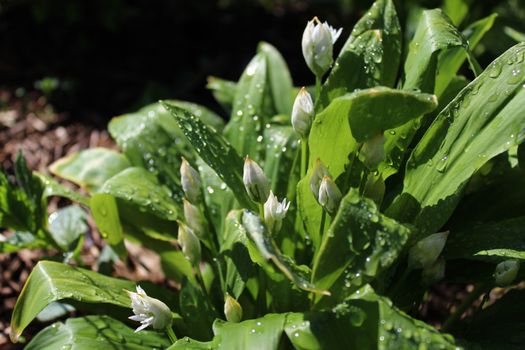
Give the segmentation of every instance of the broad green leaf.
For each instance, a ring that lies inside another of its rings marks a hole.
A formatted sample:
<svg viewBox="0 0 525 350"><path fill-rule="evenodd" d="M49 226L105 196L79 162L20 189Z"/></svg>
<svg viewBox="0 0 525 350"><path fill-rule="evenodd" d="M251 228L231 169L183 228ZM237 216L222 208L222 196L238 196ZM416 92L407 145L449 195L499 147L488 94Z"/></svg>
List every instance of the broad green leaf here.
<svg viewBox="0 0 525 350"><path fill-rule="evenodd" d="M23 232L17 231L6 237L0 233L0 253L9 253L16 252L23 249L51 248L52 246L49 242L37 237L33 234L29 232Z"/></svg>
<svg viewBox="0 0 525 350"><path fill-rule="evenodd" d="M316 159L320 159L325 165L334 179L338 178L352 161L360 143L384 130L394 128L433 110L437 105L437 101L433 95L409 91L391 89L384 87L376 87L345 95L336 99L323 111L316 118L311 129L309 139L309 168L305 178L300 181L297 188L299 210L306 226L307 231L315 246L319 246L318 235L322 211L310 189L309 182ZM346 185L340 189L344 192L348 190Z"/></svg>
<svg viewBox="0 0 525 350"><path fill-rule="evenodd" d="M277 49L269 43L261 42L258 47L258 52L262 53L265 57L268 71L268 82L270 86L272 97L277 114L291 115L292 107L292 91L293 85L291 76L287 65L284 59Z"/></svg>
<svg viewBox="0 0 525 350"><path fill-rule="evenodd" d="M100 192L112 195L121 201L129 203L138 207L144 212L169 221L176 221L180 214L180 210L176 203L172 192L166 187L161 185L154 176L145 169L138 167L132 167L123 171L106 181Z"/></svg>
<svg viewBox="0 0 525 350"><path fill-rule="evenodd" d="M46 306L55 301L70 299L88 303L107 303L127 308L131 308L131 302L125 290L135 290L134 282L109 277L84 269L72 267L68 265L49 261L40 261L33 269L19 296L12 315L11 326L11 339L15 342L27 326Z"/></svg>
<svg viewBox="0 0 525 350"><path fill-rule="evenodd" d="M525 106L522 102L525 97L525 90L522 86L525 80L523 73L525 69L524 56L525 44L518 44L499 57L475 80L471 83L441 112L412 153L407 163L403 192L390 207L387 214L403 222L413 222L422 231L428 233L435 232L445 223L454 209L461 195L461 191L472 175L490 159L507 150L512 146L521 143L525 137Z"/></svg>
<svg viewBox="0 0 525 350"><path fill-rule="evenodd" d="M104 193L97 193L90 198L90 207L93 218L102 236L112 248L121 258L125 258L126 254L126 249L123 242L124 237L119 216L119 213L116 199L113 195Z"/></svg>
<svg viewBox="0 0 525 350"><path fill-rule="evenodd" d="M468 48L467 43L461 34L453 25L448 17L439 9L423 11L414 37L410 45L404 68L405 80L402 88L409 90L417 89L429 93L434 92L435 81L439 54L446 50L459 47ZM406 151L414 135L419 128L420 120L416 119L386 134L385 152L386 156L384 167L381 172L384 179L396 172L401 164Z"/></svg>
<svg viewBox="0 0 525 350"><path fill-rule="evenodd" d="M450 17L453 24L459 26L469 11L469 3L473 2L469 0L443 0L443 9L446 14Z"/></svg>
<svg viewBox="0 0 525 350"><path fill-rule="evenodd" d="M356 189L352 189L343 199L339 210L332 224L323 238L322 244L314 262L312 277L312 282L319 288L331 291L332 296L326 298L324 302L333 305L339 303L363 285L370 282L393 264L404 247L410 235L410 229L381 214L373 201L361 197Z"/></svg>
<svg viewBox="0 0 525 350"><path fill-rule="evenodd" d="M271 189L279 198L288 194L288 188L293 185L289 183L299 176L299 167L293 167L295 157L300 147L297 135L291 126L286 126L273 125L265 129L262 141L265 145L266 152L266 156L264 164L264 171L271 183Z"/></svg>
<svg viewBox="0 0 525 350"><path fill-rule="evenodd" d="M84 317L67 319L64 323L58 322L47 327L37 334L25 348L27 350L54 350L58 349L79 350L106 349L125 350L123 349L136 350L166 349L171 343L165 335L156 332L145 330L138 333L121 322L107 316L88 316Z"/></svg>
<svg viewBox="0 0 525 350"><path fill-rule="evenodd" d="M447 50L441 53L438 60L438 66L436 79L435 94L440 97L455 75L464 62L467 57L467 53L463 47L458 47ZM469 50L473 50L483 37L491 28L497 16L498 15L494 14L473 23L466 28L462 33L463 37L468 40Z"/></svg>
<svg viewBox="0 0 525 350"><path fill-rule="evenodd" d="M336 60L334 66L321 90L320 98L316 103L316 109L318 113L328 106L333 99L358 89L368 88L379 85L393 87L397 77L401 53L401 30L394 4L391 0L377 0L362 18L358 21Z"/></svg>
<svg viewBox="0 0 525 350"><path fill-rule="evenodd" d="M211 299L204 295L199 287L197 287L186 280L184 280L180 292L180 308L181 314L188 328L188 335L193 338L200 340L209 340L213 337L212 330L212 324L217 315L211 306Z"/></svg>
<svg viewBox="0 0 525 350"><path fill-rule="evenodd" d="M232 108L233 102L236 92L236 83L231 81L226 80L213 76L209 76L207 80L207 89L211 90L215 99L223 108L226 112L230 113Z"/></svg>
<svg viewBox="0 0 525 350"><path fill-rule="evenodd" d="M202 183L203 192L207 210L216 232L222 232L225 218L228 213L235 205L235 198L231 189L227 186L210 166L204 162L201 158L197 158L196 162L197 164ZM219 244L222 239L221 235L218 235Z"/></svg>
<svg viewBox="0 0 525 350"><path fill-rule="evenodd" d="M175 119L198 154L217 174L233 192L236 198L243 207L248 208L252 208L255 206L248 196L244 188L242 177L243 161L233 147L218 133L208 127L188 112L174 105L165 102L165 107L170 111Z"/></svg>
<svg viewBox="0 0 525 350"><path fill-rule="evenodd" d="M221 320L216 320L213 325L214 334L221 339L220 349L252 349L269 350L278 349L283 331L285 319L286 315L280 314L268 314L263 317L255 320L248 320L241 323L235 323L225 322Z"/></svg>
<svg viewBox="0 0 525 350"><path fill-rule="evenodd" d="M37 319L40 322L48 322L53 321L68 314L69 313L76 310L72 305L65 303L57 302L53 302L47 306L38 314Z"/></svg>
<svg viewBox="0 0 525 350"><path fill-rule="evenodd" d="M57 210L49 216L49 232L54 240L63 251L70 251L74 249L74 244L82 235L86 233L89 228L87 225L87 213L80 207L76 205L71 205Z"/></svg>
<svg viewBox="0 0 525 350"><path fill-rule="evenodd" d="M452 231L449 236L443 253L446 259L473 259L493 261L501 261L502 259L515 258L525 260L525 216L494 223L479 224L457 232Z"/></svg>
<svg viewBox="0 0 525 350"><path fill-rule="evenodd" d="M269 86L267 86L267 75L268 71L265 54L261 52L256 55L250 62L243 73L237 85L230 121L228 123L224 131L224 135L236 151L243 156L248 155L257 161L260 160L261 145L256 141L262 132L262 127L268 117L264 110L264 99L268 94Z"/></svg>
<svg viewBox="0 0 525 350"><path fill-rule="evenodd" d="M280 271L299 288L311 292L326 295L330 294L327 291L319 288L310 282L310 269L305 266L300 266L295 263L292 258L284 255L280 252L269 233L256 215L248 211L244 211L242 221L243 225L250 238L255 244L260 255L267 261L271 260Z"/></svg>
<svg viewBox="0 0 525 350"><path fill-rule="evenodd" d="M129 160L123 155L115 151L103 148L93 148L71 154L54 162L49 169L55 175L70 181L80 186L89 192L94 193L98 192L106 180L110 178L130 166Z"/></svg>
<svg viewBox="0 0 525 350"><path fill-rule="evenodd" d="M61 184L54 179L46 175L36 172L35 171L35 175L39 177L45 187L44 194L45 197L57 196L67 198L75 202L82 203L85 207L89 206L89 199L84 196L65 186Z"/></svg>

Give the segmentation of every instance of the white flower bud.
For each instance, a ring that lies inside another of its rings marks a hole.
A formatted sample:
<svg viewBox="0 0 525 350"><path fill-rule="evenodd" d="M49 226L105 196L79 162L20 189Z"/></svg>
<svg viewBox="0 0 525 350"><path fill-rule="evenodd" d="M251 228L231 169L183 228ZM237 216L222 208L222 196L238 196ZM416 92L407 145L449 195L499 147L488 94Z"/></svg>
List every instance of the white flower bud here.
<svg viewBox="0 0 525 350"><path fill-rule="evenodd" d="M172 316L171 311L166 304L159 300L148 296L142 288L137 285L136 288L136 292L126 291L131 299L131 304L134 315L129 317L129 319L142 323L134 332L138 332L151 325L154 329L161 330L171 327L172 321Z"/></svg>
<svg viewBox="0 0 525 350"><path fill-rule="evenodd" d="M302 37L302 51L307 65L314 74L318 77L322 77L331 66L333 62L333 45L340 35L343 28L336 30L327 23L328 22L321 23L317 17L315 17L310 21L308 22Z"/></svg>
<svg viewBox="0 0 525 350"><path fill-rule="evenodd" d="M505 287L513 283L517 276L519 269L519 261L514 259L510 259L502 262L497 265L495 269L494 276L495 281L496 285L501 287Z"/></svg>
<svg viewBox="0 0 525 350"><path fill-rule="evenodd" d="M178 237L178 242L182 249L184 255L191 263L194 267L198 266L201 259L201 247L200 242L196 235L193 233L192 229L184 224L179 222Z"/></svg>
<svg viewBox="0 0 525 350"><path fill-rule="evenodd" d="M295 99L293 106L291 119L294 130L298 133L301 138L305 138L308 137L314 115L314 105L311 96L303 86L299 92Z"/></svg>
<svg viewBox="0 0 525 350"><path fill-rule="evenodd" d="M281 202L279 202L277 197L276 197L271 190L268 198L264 205L264 219L269 231L273 233L277 233L280 229L282 225L282 221L286 215L290 205L290 202L287 202L286 198Z"/></svg>
<svg viewBox="0 0 525 350"><path fill-rule="evenodd" d="M321 206L331 215L333 215L337 212L340 202L342 198L342 194L337 186L330 176L324 176L321 182L319 190L318 201Z"/></svg>
<svg viewBox="0 0 525 350"><path fill-rule="evenodd" d="M230 322L237 323L241 321L243 312L242 307L238 302L237 300L232 297L228 294L227 293L225 300L224 309L224 313L226 317L226 320Z"/></svg>
<svg viewBox="0 0 525 350"><path fill-rule="evenodd" d="M201 184L201 180L198 172L188 163L186 159L182 158L182 161L180 169L182 187L186 197L191 203L196 204L200 203L202 197Z"/></svg>
<svg viewBox="0 0 525 350"><path fill-rule="evenodd" d="M425 284L429 285L439 281L445 277L445 271L446 263L444 258L439 258L438 260L428 267L424 268L422 272L422 279Z"/></svg>
<svg viewBox="0 0 525 350"><path fill-rule="evenodd" d="M384 144L386 140L382 132L364 142L360 152L363 158L364 163L367 168L371 170L375 170L378 166L385 158Z"/></svg>
<svg viewBox="0 0 525 350"><path fill-rule="evenodd" d="M330 176L330 175L327 169L324 165L319 158L317 158L313 170L310 180L310 188L315 198L318 199L319 192L319 188L322 180L324 176Z"/></svg>
<svg viewBox="0 0 525 350"><path fill-rule="evenodd" d="M249 158L249 156L246 156L244 164L243 175L243 180L246 190L248 194L252 200L258 203L265 203L268 197L270 188L268 180L265 174L259 165L254 161Z"/></svg>
<svg viewBox="0 0 525 350"><path fill-rule="evenodd" d="M437 260L443 249L445 245L449 232L439 232L431 235L417 242L414 246L410 248L408 258L408 264L410 268L419 269L423 269L428 268Z"/></svg>
<svg viewBox="0 0 525 350"><path fill-rule="evenodd" d="M192 204L187 200L183 197L183 205L184 215L186 223L192 230L194 234L201 238L205 235L206 231L207 224L205 219L198 207Z"/></svg>

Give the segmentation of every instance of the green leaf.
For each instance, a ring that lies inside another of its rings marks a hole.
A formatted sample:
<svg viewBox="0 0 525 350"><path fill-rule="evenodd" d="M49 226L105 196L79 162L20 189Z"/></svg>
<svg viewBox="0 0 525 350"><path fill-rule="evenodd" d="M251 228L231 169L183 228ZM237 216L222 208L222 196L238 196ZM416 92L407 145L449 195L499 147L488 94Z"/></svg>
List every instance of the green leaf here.
<svg viewBox="0 0 525 350"><path fill-rule="evenodd" d="M401 90L397 90L384 87L376 87L345 95L336 99L316 117L309 135L309 167L306 177L299 182L297 189L298 205L308 233L313 240L315 246L318 246L317 238L320 225L322 209L318 204L310 189L309 182L313 170L313 166L318 158L323 162L334 179L338 178L350 164L358 148L358 143L384 130L391 129L432 110L436 107L437 101L433 95ZM348 184L341 188L344 194L348 189Z"/></svg>
<svg viewBox="0 0 525 350"><path fill-rule="evenodd" d="M211 327L214 320L217 316L210 304L211 300L207 296L203 295L201 289L186 280L184 280L182 286L180 293L180 306L181 314L188 328L188 335L199 340L210 340L213 336Z"/></svg>
<svg viewBox="0 0 525 350"><path fill-rule="evenodd" d="M90 203L90 207L93 218L102 236L119 256L120 258L124 259L126 255L126 249L123 242L124 236L120 221L116 198L110 194L102 193L97 193L91 197Z"/></svg>
<svg viewBox="0 0 525 350"><path fill-rule="evenodd" d="M158 182L154 175L150 173L145 169L138 167L132 167L123 171L106 181L100 192L111 195L123 202L126 202L136 206L146 213L168 221L176 221L180 214L180 210L173 197L173 192Z"/></svg>
<svg viewBox="0 0 525 350"><path fill-rule="evenodd" d="M208 127L188 112L172 104L165 103L166 109L170 111L184 133L202 159L211 167L233 192L236 198L243 207L248 208L253 208L254 204L247 195L242 178L243 161L229 143L218 133Z"/></svg>
<svg viewBox="0 0 525 350"><path fill-rule="evenodd" d="M360 197L358 190L352 189L343 199L339 210L331 226L323 238L322 244L314 262L312 281L317 287L330 291L332 296L326 298L325 303L336 304L340 302L350 295L363 285L372 281L395 262L405 245L410 235L410 229L381 214L372 200Z"/></svg>
<svg viewBox="0 0 525 350"><path fill-rule="evenodd" d="M465 185L474 173L478 170L489 160L525 139L525 105L521 102L525 96L525 89L523 89L525 65L523 61L525 44L518 44L499 57L475 80L471 83L441 112L412 153L407 163L403 192L389 208L386 214L403 222L412 222L425 233L435 232L445 223L456 206Z"/></svg>
<svg viewBox="0 0 525 350"><path fill-rule="evenodd" d="M70 181L85 189L91 193L95 193L99 191L105 181L130 166L129 160L123 155L112 150L101 148L93 148L71 154L54 162L49 169L55 175Z"/></svg>
<svg viewBox="0 0 525 350"><path fill-rule="evenodd" d="M61 184L54 179L46 175L36 172L33 173L40 178L45 187L44 194L45 197L57 196L67 198L75 202L81 203L86 206L89 206L89 199L84 196L65 186Z"/></svg>
<svg viewBox="0 0 525 350"><path fill-rule="evenodd" d="M452 231L449 236L443 253L446 259L469 259L495 261L496 262L510 258L525 259L525 217L520 217L500 222L475 225L461 231L457 232Z"/></svg>
<svg viewBox="0 0 525 350"><path fill-rule="evenodd" d="M262 133L262 126L268 117L265 112L264 107L264 102L265 96L268 96L267 73L268 73L266 55L260 51L249 63L238 82L230 119L224 131L225 136L237 152L242 155L249 155L253 160L260 161L260 156L261 148L257 140L258 136Z"/></svg>
<svg viewBox="0 0 525 350"><path fill-rule="evenodd" d="M446 14L450 17L454 25L459 26L469 11L469 6L470 0L443 0L443 9Z"/></svg>
<svg viewBox="0 0 525 350"><path fill-rule="evenodd" d="M269 43L261 42L258 47L258 52L262 53L265 57L268 71L268 80L275 109L278 115L279 114L291 115L292 109L292 91L293 85L291 76L287 65L284 59L277 49Z"/></svg>
<svg viewBox="0 0 525 350"><path fill-rule="evenodd" d="M440 97L455 75L464 62L467 57L467 53L463 47L458 47L447 50L441 53L438 60L438 67L436 79L435 94ZM491 28L497 16L496 14L492 14L492 15L475 22L468 26L462 33L463 37L468 40L469 50L473 50L483 37Z"/></svg>
<svg viewBox="0 0 525 350"><path fill-rule="evenodd" d="M51 248L52 246L50 243L44 240L37 237L33 234L29 232L25 232L15 231L10 236L6 237L0 234L0 253L9 253L16 252L23 249Z"/></svg>
<svg viewBox="0 0 525 350"><path fill-rule="evenodd" d="M107 303L127 308L131 308L131 302L125 290L134 290L135 286L133 282L104 276L88 270L72 267L68 265L49 261L40 261L34 268L24 286L13 311L11 323L11 340L16 341L30 322L50 303L66 299L73 299L81 302L94 303Z"/></svg>
<svg viewBox="0 0 525 350"><path fill-rule="evenodd" d="M459 47L468 48L467 43L461 34L453 25L448 17L439 9L423 11L414 37L410 44L409 52L404 65L405 77L403 88L409 90L417 89L429 93L434 92L435 81L439 54L443 51ZM416 119L387 133L384 147L386 156L385 165L382 171L384 179L393 174L399 169L406 151L414 135L419 128L420 120Z"/></svg>
<svg viewBox="0 0 525 350"><path fill-rule="evenodd" d="M230 113L232 108L233 102L236 92L236 83L231 81L225 80L214 76L210 76L207 80L206 88L212 91L213 95L216 100L223 108L226 112Z"/></svg>
<svg viewBox="0 0 525 350"><path fill-rule="evenodd" d="M171 343L167 337L156 332L144 330L139 333L135 333L132 329L128 327L121 322L106 316L87 316L85 317L68 319L65 323L58 322L47 327L37 334L25 348L27 350L54 350L58 349L85 350L90 350L95 348L104 349L130 349L137 350L166 349Z"/></svg>
<svg viewBox="0 0 525 350"><path fill-rule="evenodd" d="M401 53L401 30L394 4L391 0L377 0L365 15L358 21L336 60L335 64L322 88L319 100L316 103L316 111L321 111L329 105L334 98L356 90L380 85L393 87L397 77Z"/></svg>
<svg viewBox="0 0 525 350"><path fill-rule="evenodd" d="M243 225L250 238L255 244L260 255L267 261L271 260L282 273L299 288L311 292L321 294L328 295L327 291L319 288L310 282L310 271L308 267L304 266L299 266L289 257L282 254L277 247L265 227L257 216L249 211L245 211L242 220Z"/></svg>
<svg viewBox="0 0 525 350"><path fill-rule="evenodd" d="M18 188L9 182L6 175L0 170L0 227L8 228L15 231L29 232L37 236L43 240L52 242L47 231L47 202L44 193L44 185L38 176L31 172L27 165L23 156L19 153L15 162L15 176L18 183Z"/></svg>
<svg viewBox="0 0 525 350"><path fill-rule="evenodd" d="M87 213L80 207L76 205L71 205L57 210L49 216L49 231L54 240L63 251L70 251L74 249L75 242L84 234L86 233L89 228L87 225Z"/></svg>

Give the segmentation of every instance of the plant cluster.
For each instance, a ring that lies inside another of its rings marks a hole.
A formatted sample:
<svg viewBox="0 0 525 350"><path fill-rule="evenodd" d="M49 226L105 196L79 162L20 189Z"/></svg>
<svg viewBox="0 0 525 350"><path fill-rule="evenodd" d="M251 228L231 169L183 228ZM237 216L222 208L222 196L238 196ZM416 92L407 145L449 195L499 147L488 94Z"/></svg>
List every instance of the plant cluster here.
<svg viewBox="0 0 525 350"><path fill-rule="evenodd" d="M17 232L0 244L3 251L32 247L54 247L63 251L64 262L40 261L32 272L18 300L12 318L12 338L15 342L30 322L52 304L66 301L78 309L88 309L98 315L71 318L43 329L25 349L87 348L92 347L136 349L401 349L520 348L523 343L523 290L513 287L524 278L520 263L525 257L524 169L525 109L525 43L516 44L483 70L471 52L492 25L495 15L484 18L459 31L440 9L424 10L409 18L413 34L403 33L392 0L377 0L354 28L334 61L333 47L343 32L316 18L307 24L301 43L306 63L316 78L316 86L295 88L282 55L269 43L262 43L237 83L211 77L208 86L231 117L227 124L207 108L183 101L163 101L111 120L109 130L122 152L99 148L84 150L55 162L51 172L84 188L87 197L66 189L52 179L29 171L20 157L17 163L18 188L0 176L0 225L13 228ZM181 287L176 290L114 278L66 263L78 259L87 208L92 215L113 259L127 257L125 241L135 242L158 253L165 276ZM475 284L475 289L442 325L442 332L412 316L424 302L430 286L440 280ZM462 321L463 313L495 287L508 291L501 300ZM79 203L45 217L46 197L62 196ZM466 61L476 78L471 81L457 73ZM135 331L126 324L126 316L135 322Z"/></svg>

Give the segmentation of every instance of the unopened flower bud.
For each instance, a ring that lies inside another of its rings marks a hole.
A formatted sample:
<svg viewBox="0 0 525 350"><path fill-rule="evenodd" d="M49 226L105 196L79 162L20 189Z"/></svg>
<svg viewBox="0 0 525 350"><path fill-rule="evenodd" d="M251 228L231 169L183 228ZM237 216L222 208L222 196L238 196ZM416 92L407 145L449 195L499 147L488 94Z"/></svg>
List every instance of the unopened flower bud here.
<svg viewBox="0 0 525 350"><path fill-rule="evenodd" d="M198 266L201 259L201 247L200 242L196 235L193 233L192 229L184 224L179 222L178 237L178 242L182 249L184 255L191 263L194 267Z"/></svg>
<svg viewBox="0 0 525 350"><path fill-rule="evenodd" d="M446 263L444 258L439 258L438 260L428 267L424 268L422 272L422 279L425 284L429 285L439 281L445 277L445 271Z"/></svg>
<svg viewBox="0 0 525 350"><path fill-rule="evenodd" d="M304 87L302 87L299 92L294 102L293 106L291 119L293 128L299 135L302 139L308 137L314 115L314 105L311 97Z"/></svg>
<svg viewBox="0 0 525 350"><path fill-rule="evenodd" d="M180 169L182 187L186 197L191 203L196 204L200 203L202 197L201 184L201 180L199 174L189 163L186 159L182 158L182 161Z"/></svg>
<svg viewBox="0 0 525 350"><path fill-rule="evenodd" d="M519 269L519 261L514 259L510 259L502 262L497 265L495 269L494 276L495 281L496 285L501 287L505 287L513 283L517 276Z"/></svg>
<svg viewBox="0 0 525 350"><path fill-rule="evenodd" d="M437 260L443 249L445 245L449 232L439 232L431 235L417 242L414 246L410 248L408 258L408 264L410 268L419 269L423 269L428 268Z"/></svg>
<svg viewBox="0 0 525 350"><path fill-rule="evenodd" d="M385 144L386 138L382 132L364 142L360 152L363 158L363 162L368 169L373 170L377 169L378 165L385 159L384 142Z"/></svg>
<svg viewBox="0 0 525 350"><path fill-rule="evenodd" d="M310 188L315 198L318 199L319 192L319 188L322 180L324 176L330 176L330 175L327 169L324 165L319 158L317 158L314 166L312 174L310 178Z"/></svg>
<svg viewBox="0 0 525 350"><path fill-rule="evenodd" d="M201 238L206 232L206 228L207 224L205 219L198 207L192 204L187 200L183 197L183 205L184 215L186 223L192 230L194 234Z"/></svg>
<svg viewBox="0 0 525 350"><path fill-rule="evenodd" d="M227 293L225 300L224 309L224 313L226 317L226 320L230 322L237 323L241 321L243 312L242 307L237 300L232 297L228 294Z"/></svg>
<svg viewBox="0 0 525 350"><path fill-rule="evenodd" d="M243 175L243 181L247 192L251 199L256 202L263 204L267 200L269 193L270 189L268 180L264 172L258 164L247 156L246 156L244 164Z"/></svg>
<svg viewBox="0 0 525 350"><path fill-rule="evenodd" d="M131 304L134 315L129 317L129 319L142 323L135 331L136 332L140 331L147 327L151 326L157 330L162 330L172 326L172 312L166 304L159 300L148 296L142 288L137 285L136 292L126 291L131 299Z"/></svg>
<svg viewBox="0 0 525 350"><path fill-rule="evenodd" d="M333 45L340 35L343 28L337 30L330 26L327 22L321 23L317 17L315 17L310 21L308 22L302 37L302 51L307 65L314 74L318 77L322 77L331 66L333 62Z"/></svg>
<svg viewBox="0 0 525 350"><path fill-rule="evenodd" d="M318 201L321 206L331 215L333 215L337 212L340 202L342 198L342 194L337 186L330 176L324 176L321 182L319 190Z"/></svg>
<svg viewBox="0 0 525 350"><path fill-rule="evenodd" d="M282 221L286 215L290 205L290 202L287 202L286 198L281 202L279 202L277 197L276 197L271 190L268 198L264 205L264 219L267 226L270 232L275 233L279 231L282 225Z"/></svg>

